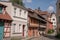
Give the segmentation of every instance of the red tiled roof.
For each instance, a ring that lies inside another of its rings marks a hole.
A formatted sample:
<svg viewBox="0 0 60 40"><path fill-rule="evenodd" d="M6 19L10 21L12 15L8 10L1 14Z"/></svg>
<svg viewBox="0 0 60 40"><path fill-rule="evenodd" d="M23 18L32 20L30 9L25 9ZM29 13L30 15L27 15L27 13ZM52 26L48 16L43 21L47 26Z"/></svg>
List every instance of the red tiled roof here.
<svg viewBox="0 0 60 40"><path fill-rule="evenodd" d="M33 11L40 15L45 15L49 13L47 11L43 11L39 10L38 11L37 9Z"/></svg>
<svg viewBox="0 0 60 40"><path fill-rule="evenodd" d="M46 11L44 11L39 13L42 15L45 15L49 13Z"/></svg>
<svg viewBox="0 0 60 40"><path fill-rule="evenodd" d="M12 20L12 19L8 13L6 11L5 14L0 14L0 19L7 20Z"/></svg>
<svg viewBox="0 0 60 40"><path fill-rule="evenodd" d="M50 15L47 11L43 11L39 10L41 11L37 10L34 10L34 12L43 17L44 17L46 21L50 22L48 23L53 23L51 21L47 19L47 17L50 17ZM43 15L48 16L46 17L46 19Z"/></svg>
<svg viewBox="0 0 60 40"><path fill-rule="evenodd" d="M12 20L12 19L9 14L5 11L5 13L0 13L0 19L7 20L13 21ZM0 6L6 8L7 6L3 4L0 3Z"/></svg>

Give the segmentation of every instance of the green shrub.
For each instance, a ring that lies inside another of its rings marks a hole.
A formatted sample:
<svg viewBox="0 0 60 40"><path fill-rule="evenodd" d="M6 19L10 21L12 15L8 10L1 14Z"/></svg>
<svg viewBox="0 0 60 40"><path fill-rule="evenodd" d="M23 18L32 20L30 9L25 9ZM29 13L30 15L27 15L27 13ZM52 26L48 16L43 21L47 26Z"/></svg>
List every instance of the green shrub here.
<svg viewBox="0 0 60 40"><path fill-rule="evenodd" d="M58 33L55 37L60 39L60 33Z"/></svg>
<svg viewBox="0 0 60 40"><path fill-rule="evenodd" d="M49 29L48 32L48 34L50 34L54 33L54 30L53 29Z"/></svg>

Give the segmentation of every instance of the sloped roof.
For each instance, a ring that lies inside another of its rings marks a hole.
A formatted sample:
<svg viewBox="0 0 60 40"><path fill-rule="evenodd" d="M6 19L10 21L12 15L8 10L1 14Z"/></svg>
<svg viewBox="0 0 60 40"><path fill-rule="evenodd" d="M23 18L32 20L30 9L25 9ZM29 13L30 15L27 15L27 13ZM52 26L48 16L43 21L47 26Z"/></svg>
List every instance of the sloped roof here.
<svg viewBox="0 0 60 40"><path fill-rule="evenodd" d="M20 5L16 3L13 3L13 6L15 6L19 8L21 8L25 10L27 10L27 8Z"/></svg>
<svg viewBox="0 0 60 40"><path fill-rule="evenodd" d="M4 7L8 7L5 5L0 3L0 6Z"/></svg>
<svg viewBox="0 0 60 40"><path fill-rule="evenodd" d="M38 13L36 14L45 15L49 13L47 11L43 11L36 9L35 8L34 12Z"/></svg>
<svg viewBox="0 0 60 40"><path fill-rule="evenodd" d="M29 16L33 18L38 19L38 20L46 22L45 20L39 17L37 13L33 12L33 10L29 12L28 15ZM32 13L31 14L31 12L32 12Z"/></svg>
<svg viewBox="0 0 60 40"><path fill-rule="evenodd" d="M9 14L5 11L5 13L1 12L3 13L0 13L0 19L7 20L13 21L12 20L12 19ZM8 6L5 5L0 3L0 6L4 7L4 8Z"/></svg>
<svg viewBox="0 0 60 40"><path fill-rule="evenodd" d="M46 11L44 11L39 14L44 15L48 14L48 12Z"/></svg>
<svg viewBox="0 0 60 40"><path fill-rule="evenodd" d="M6 11L5 14L0 14L0 19L7 20L12 20L12 19L8 13Z"/></svg>
<svg viewBox="0 0 60 40"><path fill-rule="evenodd" d="M51 21L47 20L47 17L50 17L50 15L47 11L43 11L39 10L41 11L37 10L35 10L33 11L42 17L46 19L43 19L50 23L53 23ZM47 16L46 18L44 17ZM43 16L44 15L46 16Z"/></svg>
<svg viewBox="0 0 60 40"><path fill-rule="evenodd" d="M56 13L52 12L50 15L51 18L54 14L56 17Z"/></svg>

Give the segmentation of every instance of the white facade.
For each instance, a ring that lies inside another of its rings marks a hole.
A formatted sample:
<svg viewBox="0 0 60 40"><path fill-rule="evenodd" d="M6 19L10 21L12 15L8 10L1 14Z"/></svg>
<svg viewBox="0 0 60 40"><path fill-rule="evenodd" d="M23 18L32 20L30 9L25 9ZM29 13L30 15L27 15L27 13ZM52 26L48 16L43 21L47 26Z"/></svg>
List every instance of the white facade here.
<svg viewBox="0 0 60 40"><path fill-rule="evenodd" d="M53 28L55 31L57 27L56 16L53 12L51 15L51 21L53 24Z"/></svg>
<svg viewBox="0 0 60 40"><path fill-rule="evenodd" d="M7 6L6 10L12 18L13 20L12 24L11 25L11 36L22 36L26 37L28 32L27 33L28 29L27 23L28 15L28 11L23 8L16 6L12 5L12 3L10 2L0 2L1 3ZM24 25L24 29L23 27Z"/></svg>

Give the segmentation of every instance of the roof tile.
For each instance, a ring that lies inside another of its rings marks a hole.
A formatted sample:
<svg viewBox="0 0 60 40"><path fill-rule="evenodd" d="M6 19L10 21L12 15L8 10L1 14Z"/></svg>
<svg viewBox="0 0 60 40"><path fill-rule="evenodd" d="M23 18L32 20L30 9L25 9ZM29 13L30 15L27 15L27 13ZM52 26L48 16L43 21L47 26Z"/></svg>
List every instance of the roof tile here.
<svg viewBox="0 0 60 40"><path fill-rule="evenodd" d="M6 11L5 14L0 14L0 19L8 20L12 20L12 19L8 13Z"/></svg>

